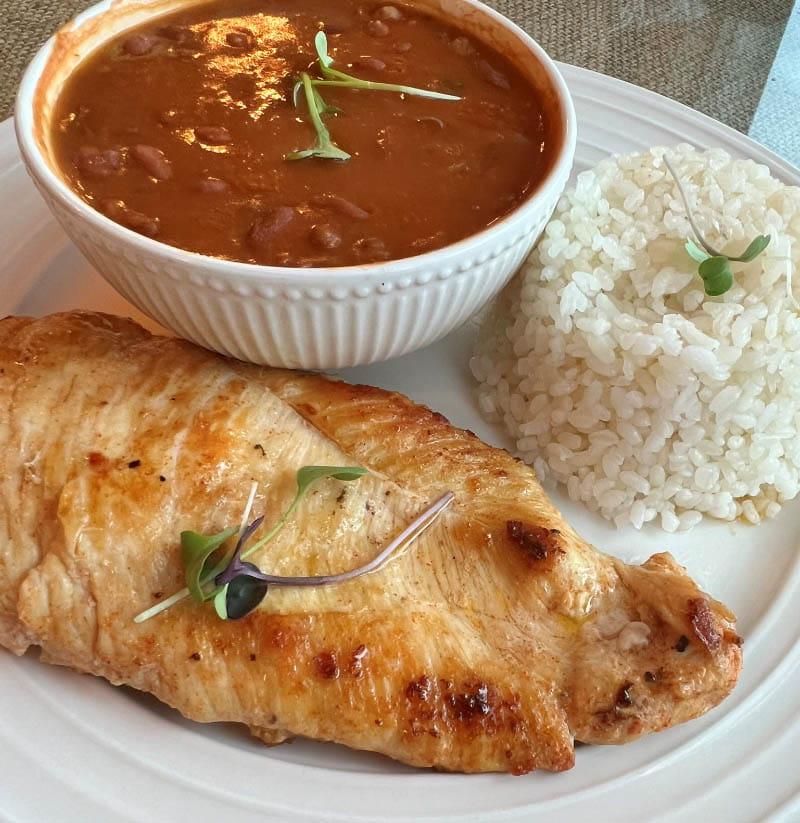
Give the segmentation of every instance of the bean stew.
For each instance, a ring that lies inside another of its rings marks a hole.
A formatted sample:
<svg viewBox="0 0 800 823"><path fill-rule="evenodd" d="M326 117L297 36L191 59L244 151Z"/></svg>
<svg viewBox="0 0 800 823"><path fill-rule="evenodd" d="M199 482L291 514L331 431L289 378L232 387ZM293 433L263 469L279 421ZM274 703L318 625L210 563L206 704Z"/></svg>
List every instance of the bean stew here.
<svg viewBox="0 0 800 823"><path fill-rule="evenodd" d="M73 189L95 208L130 229L176 247L230 260L291 267L355 265L412 256L442 247L480 231L510 212L537 188L553 164L562 140L560 112L502 53L412 5L367 3L359 0L216 0L189 6L120 35L95 51L71 74L57 101L52 142L58 166ZM317 57L321 36L329 62ZM414 87L410 93L371 84ZM356 88L341 76L359 79Z"/></svg>

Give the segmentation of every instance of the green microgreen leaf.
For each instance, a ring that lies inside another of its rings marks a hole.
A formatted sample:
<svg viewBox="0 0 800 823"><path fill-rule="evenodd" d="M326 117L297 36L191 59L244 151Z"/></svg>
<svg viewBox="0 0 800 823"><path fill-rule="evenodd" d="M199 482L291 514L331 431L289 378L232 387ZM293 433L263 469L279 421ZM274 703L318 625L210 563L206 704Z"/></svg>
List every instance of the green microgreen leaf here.
<svg viewBox="0 0 800 823"><path fill-rule="evenodd" d="M226 619L235 620L244 617L260 605L267 593L269 586L266 581L243 574L234 578L226 587L225 613Z"/></svg>
<svg viewBox="0 0 800 823"><path fill-rule="evenodd" d="M284 155L284 159L296 161L321 156L316 148L308 148L310 149L292 151Z"/></svg>
<svg viewBox="0 0 800 823"><path fill-rule="evenodd" d="M693 239L689 238L684 245L687 252L696 262L701 263L710 258L710 256L706 251L698 246Z"/></svg>
<svg viewBox="0 0 800 823"><path fill-rule="evenodd" d="M241 554L241 559L246 559L268 542L280 531L314 483L319 480L328 477L347 482L355 480L366 474L367 470L361 467L306 466L300 469L297 473L296 479L297 489L294 499L287 510L264 536Z"/></svg>
<svg viewBox="0 0 800 823"><path fill-rule="evenodd" d="M181 533L181 558L186 578L186 586L191 597L200 603L206 599L206 593L203 588L204 583L215 576L212 572L214 565L210 559L224 543L237 532L237 527L231 527L217 534L207 536L191 531L185 531Z"/></svg>
<svg viewBox="0 0 800 823"><path fill-rule="evenodd" d="M228 620L227 601L228 590L230 584L226 584L222 587L218 588L213 600L214 609L219 618L223 620Z"/></svg>
<svg viewBox="0 0 800 823"><path fill-rule="evenodd" d="M298 495L304 494L313 483L322 478L328 477L347 482L355 480L365 475L368 471L361 467L306 466L302 468L298 471L296 479L298 490Z"/></svg>
<svg viewBox="0 0 800 823"><path fill-rule="evenodd" d="M283 159L292 160L299 160L313 158L337 160L342 161L346 161L350 159L350 155L334 145L327 147L316 145L308 149L294 151L286 154Z"/></svg>
<svg viewBox="0 0 800 823"><path fill-rule="evenodd" d="M746 250L739 256L728 256L728 260L747 263L753 260L766 249L769 244L771 239L771 235L758 235L748 246Z"/></svg>
<svg viewBox="0 0 800 823"><path fill-rule="evenodd" d="M333 59L328 54L328 48L327 37L325 31L321 30L316 33L314 44L319 60L320 68L324 70L332 65Z"/></svg>
<svg viewBox="0 0 800 823"><path fill-rule="evenodd" d="M728 258L724 256L715 256L707 259L702 262L699 267L699 273L704 283L706 293L710 296L718 296L728 291L733 284L733 275L730 267Z"/></svg>

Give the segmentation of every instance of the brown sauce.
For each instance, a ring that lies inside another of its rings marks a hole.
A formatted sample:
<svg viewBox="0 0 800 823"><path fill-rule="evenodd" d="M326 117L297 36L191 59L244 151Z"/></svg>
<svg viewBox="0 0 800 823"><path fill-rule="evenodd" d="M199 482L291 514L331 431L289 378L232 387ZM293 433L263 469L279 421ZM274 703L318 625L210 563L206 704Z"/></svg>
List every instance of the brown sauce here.
<svg viewBox="0 0 800 823"><path fill-rule="evenodd" d="M454 28L407 5L366 4L352 0L219 0L192 6L125 33L97 50L72 73L58 100L53 139L57 161L71 186L91 205L122 225L171 245L220 258L283 266L341 266L408 257L442 247L482 230L512 210L533 191L551 167L562 140L558 112L545 109L543 97L503 55ZM286 159L286 154L313 146L315 134L302 93L296 108L291 101L294 82L302 70L319 77L313 42L318 30L325 29L335 68L363 79L425 88L460 96L458 101L434 100L388 92L333 88L320 89L327 103L343 111L323 118L336 144L351 155L351 160Z"/></svg>

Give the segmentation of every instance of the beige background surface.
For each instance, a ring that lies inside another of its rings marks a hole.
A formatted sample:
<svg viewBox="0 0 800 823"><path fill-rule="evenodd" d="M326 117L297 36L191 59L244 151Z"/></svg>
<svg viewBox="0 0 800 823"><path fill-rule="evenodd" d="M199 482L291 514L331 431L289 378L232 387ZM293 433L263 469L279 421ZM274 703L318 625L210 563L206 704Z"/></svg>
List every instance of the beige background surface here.
<svg viewBox="0 0 800 823"><path fill-rule="evenodd" d="M792 0L573 0L492 0L491 4L525 27L556 59L593 69L652 89L679 100L743 131L748 130L792 6ZM61 24L92 3L88 0L0 0L0 120L10 115L21 71L40 44Z"/></svg>

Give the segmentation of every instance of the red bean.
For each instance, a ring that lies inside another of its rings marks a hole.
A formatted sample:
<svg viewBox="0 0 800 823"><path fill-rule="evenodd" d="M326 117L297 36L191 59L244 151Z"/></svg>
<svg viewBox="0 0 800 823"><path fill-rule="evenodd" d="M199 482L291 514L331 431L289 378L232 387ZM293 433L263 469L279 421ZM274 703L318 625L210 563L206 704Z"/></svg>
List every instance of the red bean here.
<svg viewBox="0 0 800 823"><path fill-rule="evenodd" d="M248 232L247 240L254 248L267 250L271 248L275 236L290 224L295 216L295 210L287 206L278 206L265 210L255 221Z"/></svg>
<svg viewBox="0 0 800 823"><path fill-rule="evenodd" d="M401 41L394 46L395 52L400 53L406 53L412 49L413 47L412 43L407 41Z"/></svg>
<svg viewBox="0 0 800 823"><path fill-rule="evenodd" d="M116 222L136 232L149 237L155 237L159 230L159 223L157 218L153 218L130 208L121 200L108 199L101 202L101 208L107 216Z"/></svg>
<svg viewBox="0 0 800 823"><path fill-rule="evenodd" d="M112 149L101 151L97 148L92 146L84 146L76 153L75 164L80 173L94 177L107 177L120 170L121 166L120 152Z"/></svg>
<svg viewBox="0 0 800 823"><path fill-rule="evenodd" d="M226 127L218 126L200 126L195 129L195 136L200 142L213 145L220 145L232 142L232 136Z"/></svg>
<svg viewBox="0 0 800 823"><path fill-rule="evenodd" d="M478 60L478 66L479 70L484 78L489 82L499 88L506 90L510 89L510 83L506 75L495 68L485 60Z"/></svg>
<svg viewBox="0 0 800 823"><path fill-rule="evenodd" d="M465 57L472 55L475 51L473 45L467 37L460 36L453 39L450 43L450 47L458 54Z"/></svg>
<svg viewBox="0 0 800 823"><path fill-rule="evenodd" d="M320 208L327 208L349 217L359 220L364 220L370 218L370 213L359 206L344 198L338 195L332 194L324 194L315 196L311 201L311 204Z"/></svg>
<svg viewBox="0 0 800 823"><path fill-rule="evenodd" d="M178 116L178 112L174 110L169 110L162 112L159 116L159 121L162 125L169 126L173 125L177 122Z"/></svg>
<svg viewBox="0 0 800 823"><path fill-rule="evenodd" d="M323 249L331 250L340 246L342 242L342 238L339 232L330 224L322 223L312 227L310 234L311 243Z"/></svg>
<svg viewBox="0 0 800 823"><path fill-rule="evenodd" d="M243 29L244 30L232 31L226 35L226 41L228 45L237 48L252 48L254 44L254 35L250 31Z"/></svg>
<svg viewBox="0 0 800 823"><path fill-rule="evenodd" d="M133 56L141 56L150 52L156 43L153 38L147 35L141 34L134 34L126 39L123 43L122 47L124 52Z"/></svg>
<svg viewBox="0 0 800 823"><path fill-rule="evenodd" d="M158 180L166 180L172 177L172 168L169 161L161 150L152 146L143 144L137 144L132 148L131 153L134 158L148 174Z"/></svg>
<svg viewBox="0 0 800 823"><path fill-rule="evenodd" d="M226 181L215 177L208 177L198 181L197 188L202 192L208 194L220 194L228 191L230 187Z"/></svg>
<svg viewBox="0 0 800 823"><path fill-rule="evenodd" d="M425 116L416 118L416 122L422 124L429 124L438 128L439 129L444 129L445 125L444 121L437 117L433 116Z"/></svg>
<svg viewBox="0 0 800 823"><path fill-rule="evenodd" d="M386 63L378 58L370 56L360 56L355 62L357 66L378 71L382 71L386 69Z"/></svg>
<svg viewBox="0 0 800 823"><path fill-rule="evenodd" d="M173 24L161 27L158 31L159 34L164 37L178 43L187 43L192 37L192 33L189 29L176 25Z"/></svg>
<svg viewBox="0 0 800 823"><path fill-rule="evenodd" d="M415 240L411 244L416 253L420 253L435 247L443 239L443 232L439 231L428 237L422 237Z"/></svg>
<svg viewBox="0 0 800 823"><path fill-rule="evenodd" d="M384 242L378 238L374 237L367 237L356 242L355 247L356 252L363 258L369 261L385 260L389 259L390 255Z"/></svg>
<svg viewBox="0 0 800 823"><path fill-rule="evenodd" d="M397 7L390 5L380 7L377 11L377 17L383 20L398 21L403 20L403 15Z"/></svg>
<svg viewBox="0 0 800 823"><path fill-rule="evenodd" d="M382 20L372 20L368 22L367 27L369 33L376 37L386 37L389 33L389 27Z"/></svg>

